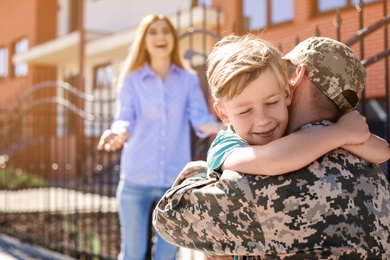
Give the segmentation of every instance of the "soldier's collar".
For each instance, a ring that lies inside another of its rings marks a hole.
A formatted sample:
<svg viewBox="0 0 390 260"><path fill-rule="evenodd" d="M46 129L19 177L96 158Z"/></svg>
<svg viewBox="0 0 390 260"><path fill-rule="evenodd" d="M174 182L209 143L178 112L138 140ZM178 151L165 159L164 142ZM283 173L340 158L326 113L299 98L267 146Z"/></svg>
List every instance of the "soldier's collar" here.
<svg viewBox="0 0 390 260"><path fill-rule="evenodd" d="M327 120L319 120L321 121L316 121L305 124L293 130L292 133L304 129L311 127L320 125L323 126L328 126L335 123L331 122L333 121Z"/></svg>

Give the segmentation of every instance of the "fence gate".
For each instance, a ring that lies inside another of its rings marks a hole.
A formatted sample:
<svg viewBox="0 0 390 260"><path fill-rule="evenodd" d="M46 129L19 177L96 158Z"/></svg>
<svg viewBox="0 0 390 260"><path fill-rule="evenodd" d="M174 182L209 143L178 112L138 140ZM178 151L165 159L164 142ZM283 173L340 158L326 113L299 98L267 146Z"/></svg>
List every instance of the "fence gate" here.
<svg viewBox="0 0 390 260"><path fill-rule="evenodd" d="M65 82L53 80L53 71L41 74L38 83L28 88L10 109L0 114L0 232L30 243L37 245L68 255L77 259L116 259L119 252L121 242L115 194L119 176L120 158L120 151L111 153L96 151L97 137L84 136L82 129L86 126L92 126L93 130L101 134L112 121L112 116L102 116L102 111L115 102L115 93L111 96L94 96L81 92L76 88L78 76L67 78ZM183 32L179 32L181 45L187 46L183 56L199 74L205 95L208 95L203 64L209 50L205 46L210 46L209 41L219 41L218 33L208 31L204 23L201 28L193 28L190 21L190 30ZM193 159L205 159L209 143L209 139L198 139L193 135ZM86 112L85 107L93 107L93 112ZM199 49L195 43L200 41L204 42ZM181 14L177 13L179 22Z"/></svg>

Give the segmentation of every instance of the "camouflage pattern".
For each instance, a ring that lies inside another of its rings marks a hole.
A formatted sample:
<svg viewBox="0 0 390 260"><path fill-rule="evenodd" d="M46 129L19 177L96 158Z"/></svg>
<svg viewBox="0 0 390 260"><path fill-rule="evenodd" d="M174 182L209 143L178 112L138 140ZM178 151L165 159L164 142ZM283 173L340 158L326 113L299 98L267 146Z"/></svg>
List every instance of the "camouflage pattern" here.
<svg viewBox="0 0 390 260"><path fill-rule="evenodd" d="M366 72L363 65L350 48L342 43L332 39L324 37L311 37L297 45L297 46L282 58L289 60L295 65L305 64L310 70L308 77L313 83L317 87L329 98L334 101L339 108L344 112L352 111L357 105L361 97L366 81Z"/></svg>
<svg viewBox="0 0 390 260"><path fill-rule="evenodd" d="M165 240L176 245L198 250L211 255L231 255L250 256L243 259L390 259L390 184L378 165L373 165L339 148L327 154L299 171L274 177L240 174L233 171L225 170L222 175L215 174L205 177L207 170L205 162L193 162L181 172L175 185L165 195L155 209L153 216L153 225ZM196 173L197 177L189 177Z"/></svg>

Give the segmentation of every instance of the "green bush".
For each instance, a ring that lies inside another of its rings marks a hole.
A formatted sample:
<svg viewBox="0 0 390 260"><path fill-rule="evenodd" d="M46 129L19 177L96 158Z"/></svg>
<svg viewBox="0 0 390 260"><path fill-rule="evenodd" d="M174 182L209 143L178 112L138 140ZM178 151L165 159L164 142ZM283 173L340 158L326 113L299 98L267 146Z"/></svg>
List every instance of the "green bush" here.
<svg viewBox="0 0 390 260"><path fill-rule="evenodd" d="M42 178L35 176L23 171L22 169L0 169L0 189L7 190L14 190L23 189L36 188L45 187L47 186L47 182Z"/></svg>

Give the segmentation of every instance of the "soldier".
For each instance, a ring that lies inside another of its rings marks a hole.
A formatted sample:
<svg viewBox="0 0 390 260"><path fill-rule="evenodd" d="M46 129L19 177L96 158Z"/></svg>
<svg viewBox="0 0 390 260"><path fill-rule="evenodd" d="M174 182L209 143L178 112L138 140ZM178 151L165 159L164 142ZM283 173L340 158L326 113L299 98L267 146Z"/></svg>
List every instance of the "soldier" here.
<svg viewBox="0 0 390 260"><path fill-rule="evenodd" d="M280 176L258 176L243 174L226 169L222 175L215 174L205 179L198 173L207 171L203 162L194 162L182 171L174 185L165 195L156 208L154 214L154 225L163 238L176 245L197 249L209 254L230 255L251 255L247 259L265 258L280 259L288 257L318 259L337 258L341 257L357 259L390 259L390 185L378 165L369 163L342 149L335 149L300 170ZM365 84L365 71L359 60L347 46L328 38L312 37L301 43L283 58L289 61L290 82L294 92L289 112L290 118L288 132L298 131L313 125L326 125L328 120L335 121L342 113L356 108Z"/></svg>

